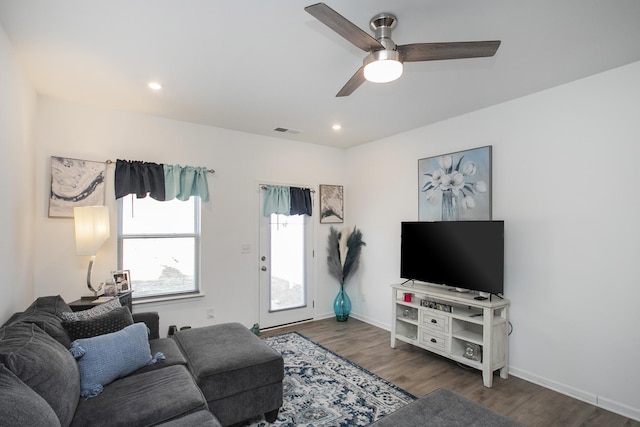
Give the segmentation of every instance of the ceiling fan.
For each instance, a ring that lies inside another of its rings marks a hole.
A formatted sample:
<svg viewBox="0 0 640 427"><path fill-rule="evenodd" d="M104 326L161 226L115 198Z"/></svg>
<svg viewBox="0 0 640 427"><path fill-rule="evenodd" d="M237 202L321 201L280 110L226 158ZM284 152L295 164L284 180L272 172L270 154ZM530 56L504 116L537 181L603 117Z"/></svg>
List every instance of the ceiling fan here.
<svg viewBox="0 0 640 427"><path fill-rule="evenodd" d="M362 65L337 94L336 97L348 96L366 80L379 83L393 81L401 76L404 62L413 62L494 56L501 42L497 41L483 41L432 43L419 43L400 45L396 45L391 38L391 33L397 24L397 20L395 16L389 13L382 13L373 17L370 22L370 27L375 33L375 38L371 36L324 3L318 3L305 7L306 11L357 47L367 52Z"/></svg>

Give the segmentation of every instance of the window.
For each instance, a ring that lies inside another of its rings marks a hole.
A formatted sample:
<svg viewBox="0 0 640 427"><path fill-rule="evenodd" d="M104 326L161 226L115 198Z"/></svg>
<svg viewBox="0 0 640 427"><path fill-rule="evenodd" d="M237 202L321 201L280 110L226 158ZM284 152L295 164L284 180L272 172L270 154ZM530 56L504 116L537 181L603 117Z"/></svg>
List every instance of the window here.
<svg viewBox="0 0 640 427"><path fill-rule="evenodd" d="M187 201L172 200L159 202L149 197L141 199L128 196L118 200L118 269L130 271L134 299L193 293L199 291L200 235L200 197L192 197Z"/></svg>

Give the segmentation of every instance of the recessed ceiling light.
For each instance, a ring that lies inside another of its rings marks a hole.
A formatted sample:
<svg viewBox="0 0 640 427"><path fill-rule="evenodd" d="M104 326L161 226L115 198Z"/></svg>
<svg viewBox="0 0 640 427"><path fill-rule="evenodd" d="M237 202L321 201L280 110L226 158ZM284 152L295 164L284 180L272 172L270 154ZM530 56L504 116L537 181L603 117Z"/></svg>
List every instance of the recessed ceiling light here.
<svg viewBox="0 0 640 427"><path fill-rule="evenodd" d="M335 131L337 131L341 130L342 126L339 124L337 123L332 125L332 129Z"/></svg>
<svg viewBox="0 0 640 427"><path fill-rule="evenodd" d="M148 82L148 87L154 90L158 90L162 89L162 85L160 83L156 82L150 82L149 84Z"/></svg>

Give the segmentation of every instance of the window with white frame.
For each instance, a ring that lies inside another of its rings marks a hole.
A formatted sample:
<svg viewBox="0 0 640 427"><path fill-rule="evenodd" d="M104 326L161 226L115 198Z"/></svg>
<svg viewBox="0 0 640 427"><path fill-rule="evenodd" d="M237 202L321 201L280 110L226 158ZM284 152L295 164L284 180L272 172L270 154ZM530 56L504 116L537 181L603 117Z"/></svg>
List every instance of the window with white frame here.
<svg viewBox="0 0 640 427"><path fill-rule="evenodd" d="M170 296L199 292L200 250L200 198L195 196L186 201L175 200L167 201L158 201L149 197L141 199L129 195L118 200L118 269L129 270L134 299Z"/></svg>

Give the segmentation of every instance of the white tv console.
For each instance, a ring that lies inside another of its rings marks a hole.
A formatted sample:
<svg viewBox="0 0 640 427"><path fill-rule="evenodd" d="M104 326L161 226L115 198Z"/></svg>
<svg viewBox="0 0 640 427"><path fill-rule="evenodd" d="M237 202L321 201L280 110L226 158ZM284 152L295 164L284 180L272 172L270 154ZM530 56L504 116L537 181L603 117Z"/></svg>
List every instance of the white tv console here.
<svg viewBox="0 0 640 427"><path fill-rule="evenodd" d="M396 348L396 339L419 347L482 371L484 387L492 387L493 372L499 369L501 378L508 378L508 337L509 321L508 314L510 301L492 296L490 300L476 300L477 293L461 293L446 287L419 283L392 284L392 308L391 347ZM404 293L413 294L410 303L404 300Z"/></svg>

